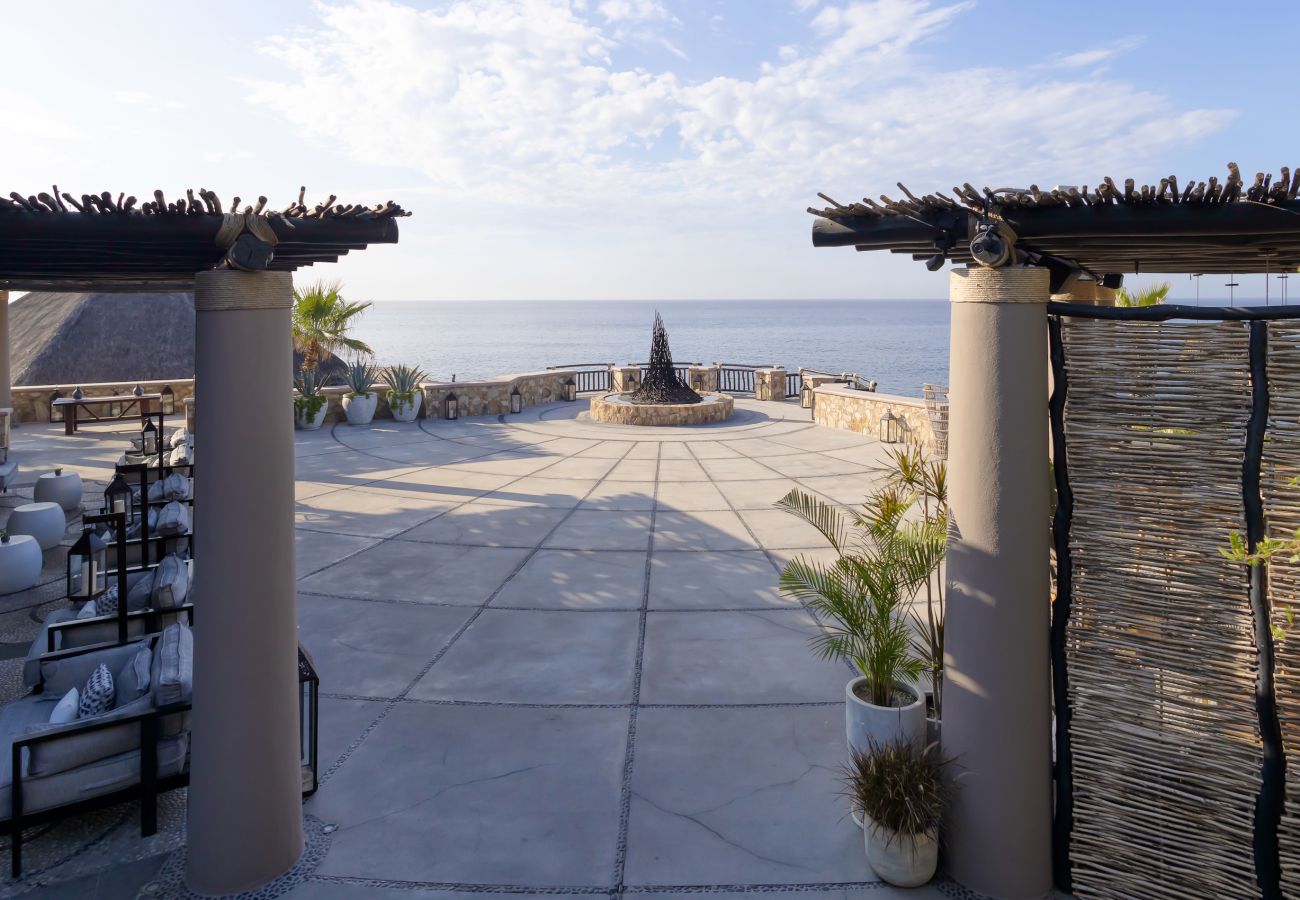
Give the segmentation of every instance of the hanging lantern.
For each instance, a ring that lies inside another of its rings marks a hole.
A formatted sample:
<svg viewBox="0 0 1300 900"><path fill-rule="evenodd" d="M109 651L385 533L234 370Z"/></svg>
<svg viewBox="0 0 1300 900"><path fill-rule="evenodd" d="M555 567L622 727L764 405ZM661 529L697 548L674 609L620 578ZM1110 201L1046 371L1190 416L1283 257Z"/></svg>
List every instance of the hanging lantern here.
<svg viewBox="0 0 1300 900"><path fill-rule="evenodd" d="M141 431L141 451L144 456L151 457L158 453L159 443L159 435L157 427L154 424L152 418L147 418L146 422Z"/></svg>
<svg viewBox="0 0 1300 900"><path fill-rule="evenodd" d="M576 401L577 397L577 387L574 379L570 377L564 382L563 389L563 396L566 401Z"/></svg>
<svg viewBox="0 0 1300 900"><path fill-rule="evenodd" d="M901 434L900 419L893 414L892 411L887 410L880 420L879 429L879 438L881 442L891 444L898 443L901 438Z"/></svg>
<svg viewBox="0 0 1300 900"><path fill-rule="evenodd" d="M510 413L515 414L520 413L522 408L522 397L517 384L513 389L510 395Z"/></svg>
<svg viewBox="0 0 1300 900"><path fill-rule="evenodd" d="M107 585L107 544L92 528L87 528L79 539L69 549L67 557L67 595L70 600L82 604L97 597L105 592Z"/></svg>
<svg viewBox="0 0 1300 900"><path fill-rule="evenodd" d="M161 390L160 403L161 412L165 415L172 415L175 411L175 395L173 389L168 385Z"/></svg>
<svg viewBox="0 0 1300 900"><path fill-rule="evenodd" d="M104 502L102 512L107 514L114 513L120 513L125 515L128 522L134 518L134 495L130 486L122 474L117 472L107 486L104 492Z"/></svg>
<svg viewBox="0 0 1300 900"><path fill-rule="evenodd" d="M318 746L319 676L307 651L299 643L298 654L300 717L300 767L303 796L310 796L316 792L319 783L318 772Z"/></svg>
<svg viewBox="0 0 1300 900"><path fill-rule="evenodd" d="M812 386L808 381L803 381L800 392L801 406L804 409L812 409L814 399Z"/></svg>
<svg viewBox="0 0 1300 900"><path fill-rule="evenodd" d="M458 400L454 392L447 393L444 403L444 418L448 420L454 420L458 418Z"/></svg>

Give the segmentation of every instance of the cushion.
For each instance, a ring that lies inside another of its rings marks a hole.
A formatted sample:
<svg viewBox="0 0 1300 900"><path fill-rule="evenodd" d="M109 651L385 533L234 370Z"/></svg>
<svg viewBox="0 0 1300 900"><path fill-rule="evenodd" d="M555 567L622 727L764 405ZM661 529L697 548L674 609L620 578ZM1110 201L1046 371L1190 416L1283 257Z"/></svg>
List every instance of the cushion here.
<svg viewBox="0 0 1300 900"><path fill-rule="evenodd" d="M115 699L115 688L112 674L104 663L100 663L92 673L81 693L78 715L79 718L87 718L107 711L113 708Z"/></svg>
<svg viewBox="0 0 1300 900"><path fill-rule="evenodd" d="M99 598L87 602L76 614L76 619L83 619L92 618L100 615L97 608ZM114 597L116 599L116 588L112 588Z"/></svg>
<svg viewBox="0 0 1300 900"><path fill-rule="evenodd" d="M179 473L173 473L150 485L148 493L150 501L169 500L185 500L189 498L191 490L191 484L189 479Z"/></svg>
<svg viewBox="0 0 1300 900"><path fill-rule="evenodd" d="M168 458L168 465L175 466L187 465L189 461L187 446L183 444L176 447L171 450Z"/></svg>
<svg viewBox="0 0 1300 900"><path fill-rule="evenodd" d="M93 608L93 616L115 616L118 612L119 605L118 598L118 587L115 583L87 604L87 606ZM84 617L79 613L78 618ZM82 612L86 611L84 606Z"/></svg>
<svg viewBox="0 0 1300 900"><path fill-rule="evenodd" d="M184 446L187 442L188 438L188 433L186 429L182 428L178 428L170 435L169 446L173 449L180 446Z"/></svg>
<svg viewBox="0 0 1300 900"><path fill-rule="evenodd" d="M134 721L116 726L87 731L72 731L65 736L31 747L28 752L27 771L30 776L39 777L76 768L139 747L140 725ZM124 706L103 712L102 719L122 718L150 711L151 701L145 697ZM27 734L39 732L51 726L34 725L26 729Z"/></svg>
<svg viewBox="0 0 1300 900"><path fill-rule="evenodd" d="M79 702L79 690L74 687L69 690L55 706L49 718L49 725L60 725L74 721L78 718Z"/></svg>
<svg viewBox="0 0 1300 900"><path fill-rule="evenodd" d="M155 646L151 676L153 701L156 706L162 706L189 701L191 697L193 670L193 637L189 628L180 623L173 623L162 632Z"/></svg>
<svg viewBox="0 0 1300 900"><path fill-rule="evenodd" d="M165 556L155 569L150 600L154 609L170 609L182 605L185 601L189 588L189 573L187 564L175 552Z"/></svg>
<svg viewBox="0 0 1300 900"><path fill-rule="evenodd" d="M152 530L155 534L162 536L173 536L187 533L190 528L190 518L188 508L179 502L174 500L164 505L157 513L156 523L151 522Z"/></svg>
<svg viewBox="0 0 1300 900"><path fill-rule="evenodd" d="M110 671L119 670L138 648L135 644L128 644L59 659L38 659L40 677L38 683L43 685L43 691L53 697L62 696L70 687L83 685L100 662L106 664Z"/></svg>
<svg viewBox="0 0 1300 900"><path fill-rule="evenodd" d="M116 697L115 707L120 708L149 693L152 663L152 650L146 642L140 645L138 650L127 662L117 674L115 680Z"/></svg>
<svg viewBox="0 0 1300 900"><path fill-rule="evenodd" d="M128 581L127 610L137 610L147 608L151 602L153 586L153 572L148 571L128 574Z"/></svg>

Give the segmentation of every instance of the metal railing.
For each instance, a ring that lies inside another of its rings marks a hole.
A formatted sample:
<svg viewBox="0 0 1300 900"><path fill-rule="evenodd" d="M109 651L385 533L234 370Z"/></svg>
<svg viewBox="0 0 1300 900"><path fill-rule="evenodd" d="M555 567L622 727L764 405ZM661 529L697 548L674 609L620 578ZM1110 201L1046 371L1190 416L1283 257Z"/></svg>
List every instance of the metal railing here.
<svg viewBox="0 0 1300 900"><path fill-rule="evenodd" d="M802 377L802 373L797 372L795 373L787 373L786 378L786 388L785 395L787 399L799 397L801 393L803 384Z"/></svg>
<svg viewBox="0 0 1300 900"><path fill-rule="evenodd" d="M674 362L674 371L677 377L683 385L689 385L689 368L692 366L698 366L703 364L698 362L686 362L680 363ZM640 368L642 379L646 376L649 368L649 363L629 363Z"/></svg>
<svg viewBox="0 0 1300 900"><path fill-rule="evenodd" d="M608 392L613 390L612 363L585 363L581 364L554 366L547 366L548 371L563 370L574 370L574 379L578 393L587 393Z"/></svg>
<svg viewBox="0 0 1300 900"><path fill-rule="evenodd" d="M877 381L864 378L856 373L822 371L804 367L800 367L798 371L800 376L810 375L817 376L823 376L834 379L834 381L856 390L860 390L874 392L877 387Z"/></svg>

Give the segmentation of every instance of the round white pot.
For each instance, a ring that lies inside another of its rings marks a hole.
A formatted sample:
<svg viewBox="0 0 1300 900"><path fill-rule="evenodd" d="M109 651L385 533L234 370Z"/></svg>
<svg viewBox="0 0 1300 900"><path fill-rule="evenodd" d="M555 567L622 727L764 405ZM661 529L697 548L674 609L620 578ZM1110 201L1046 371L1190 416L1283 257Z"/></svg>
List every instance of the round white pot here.
<svg viewBox="0 0 1300 900"><path fill-rule="evenodd" d="M869 820L864 828L867 859L874 872L884 881L895 886L909 888L924 885L932 879L937 869L938 855L937 832L933 829L918 835L903 835L880 826Z"/></svg>
<svg viewBox="0 0 1300 900"><path fill-rule="evenodd" d="M905 740L924 746L927 734L925 702L910 689L900 685L895 689L917 698L910 705L902 707L882 707L863 701L855 692L855 687L866 684L866 677L858 677L846 684L846 734L849 748L866 751L871 740L878 744Z"/></svg>
<svg viewBox="0 0 1300 900"><path fill-rule="evenodd" d="M304 415L295 415L295 426L301 430L317 430L323 425L328 413L329 404L327 402L320 407L315 417L309 419Z"/></svg>
<svg viewBox="0 0 1300 900"><path fill-rule="evenodd" d="M394 420L401 422L413 422L419 413L422 397L417 391L412 402L406 403L397 398L390 398L390 407Z"/></svg>
<svg viewBox="0 0 1300 900"><path fill-rule="evenodd" d="M348 423L352 425L368 425L374 417L378 402L378 393L370 392L365 394L348 394L343 397L342 402Z"/></svg>

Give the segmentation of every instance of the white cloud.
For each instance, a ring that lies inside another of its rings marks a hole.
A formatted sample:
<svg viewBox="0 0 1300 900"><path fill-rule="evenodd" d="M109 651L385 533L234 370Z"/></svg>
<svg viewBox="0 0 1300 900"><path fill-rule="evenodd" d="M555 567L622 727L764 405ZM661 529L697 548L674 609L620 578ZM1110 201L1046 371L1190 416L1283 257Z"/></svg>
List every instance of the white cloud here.
<svg viewBox="0 0 1300 900"><path fill-rule="evenodd" d="M1111 43L1103 47L1087 49L1067 54L1061 54L1054 58L1050 65L1061 68L1085 68L1097 66L1121 54L1129 52L1142 44L1142 38L1128 38Z"/></svg>
<svg viewBox="0 0 1300 900"><path fill-rule="evenodd" d="M1172 110L1166 98L1122 82L1068 74L1071 63L1055 61L1067 74L1043 75L997 67L943 68L915 52L918 45L950 28L972 4L920 0L876 0L822 5L799 43L774 50L754 78L722 76L688 80L670 70L652 71L620 64L629 23L666 22L667 10L655 0L605 0L590 13L585 3L562 0L456 0L437 11L421 11L391 0L358 0L321 7L320 27L272 41L267 48L290 72L286 80L254 86L255 102L276 110L304 134L363 163L412 170L448 200L470 196L482 204L602 214L614 209L633 211L637 220L707 208L798 210L818 190L889 190L900 178L923 190L948 189L956 178L1091 182L1105 165L1140 163L1222 127L1231 117L1225 110Z"/></svg>

